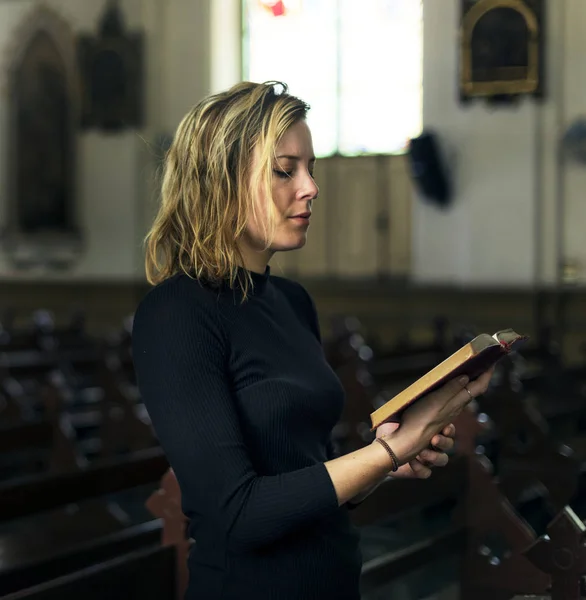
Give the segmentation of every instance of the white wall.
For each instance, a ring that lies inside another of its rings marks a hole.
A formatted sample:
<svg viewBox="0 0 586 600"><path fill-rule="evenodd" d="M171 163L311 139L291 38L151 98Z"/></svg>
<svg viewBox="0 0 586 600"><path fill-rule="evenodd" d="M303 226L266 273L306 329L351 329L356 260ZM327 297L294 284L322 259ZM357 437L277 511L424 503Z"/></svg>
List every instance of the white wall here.
<svg viewBox="0 0 586 600"><path fill-rule="evenodd" d="M562 82L560 118L566 126L578 116L586 116L586 4L581 0L565 0L566 9L559 37L564 40L564 53L562 57L563 80ZM586 165L579 166L567 162L561 174L562 180L562 192L561 197L564 261L578 264L580 283L586 283Z"/></svg>
<svg viewBox="0 0 586 600"><path fill-rule="evenodd" d="M556 279L556 264L567 259L586 265L585 202L586 170L563 164L558 168L556 147L564 126L586 109L586 62L586 8L582 0L548 0L546 9L547 30L547 100L542 105L526 97L515 107L491 108L478 101L469 106L461 106L457 98L459 0L424 0L424 125L435 130L442 141L447 157L454 155L455 195L453 207L443 212L418 199L413 206L413 277L416 282L511 286L554 283ZM557 256L558 245L563 249L563 256ZM560 206L565 207L565 214L559 215ZM586 270L581 276L586 282Z"/></svg>
<svg viewBox="0 0 586 600"><path fill-rule="evenodd" d="M540 104L526 97L517 107L492 109L478 101L467 107L459 105L457 93L458 0L424 0L424 124L437 130L449 156L455 156L456 196L449 211L440 211L417 198L412 207L411 271L415 282L514 286L556 282L558 262L570 261L586 267L586 201L586 168L566 164L558 165L557 144L563 130L575 117L586 111L586 8L583 0L547 0L547 102ZM146 95L147 123L143 129L114 136L93 132L78 135L80 224L87 235L86 253L66 279L143 278L141 241L155 210L158 188L155 177L158 159L154 144L163 135L172 135L182 116L205 94L227 87L239 79L240 49L239 0L123 0L122 5L130 28L140 27L146 34ZM7 105L6 72L14 31L36 4L35 0L0 0L0 226L4 221L6 202ZM75 32L95 31L106 0L44 0L69 23ZM0 253L0 279L14 276ZM581 270L582 281L586 282L586 270Z"/></svg>
<svg viewBox="0 0 586 600"><path fill-rule="evenodd" d="M0 279L98 280L143 278L142 239L152 221L158 202L158 172L160 153L156 145L163 136L171 137L186 112L206 94L225 89L240 80L241 52L241 17L239 0L125 0L123 7L130 25L145 31L146 53L146 124L142 130L107 136L94 130L77 135L78 191L80 225L85 234L85 251L80 261L67 273L13 272L0 253ZM321 222L316 211L316 230L303 254L282 256L282 267L309 276L365 277L380 272L404 275L408 269L409 249L407 232L410 197L403 161L390 159L382 169L375 158L360 160L339 174L335 158L323 167L335 178L334 195L327 194L325 180L321 201ZM106 0L47 0L46 4L68 23L74 32L95 31ZM0 55L10 58L9 49L17 28L37 4L32 0L0 0ZM7 90L0 94L0 223L6 206L6 162L1 155L9 151L6 144ZM394 230L390 240L373 232L377 211L387 212ZM388 199L381 198L371 172L387 172L390 188ZM357 188L372 202L367 211L359 211L355 217Z"/></svg>
<svg viewBox="0 0 586 600"><path fill-rule="evenodd" d="M156 194L155 171L158 165L158 156L154 145L161 135L172 135L180 119L190 107L210 90L210 0L122 0L122 8L129 29L140 29L145 33L146 101L146 123L143 129L114 134L79 131L77 136L78 196L81 229L85 232L85 250L80 261L68 273L56 275L42 272L14 272L0 251L0 278L95 279L101 280L142 278L143 272L141 245L145 230L152 216ZM8 90L6 84L6 70L10 61L10 50L17 29L40 2L33 0L0 0L0 98L0 227L5 223L7 203L7 172ZM76 35L83 32L95 32L107 0L45 0L43 5L52 9L66 21Z"/></svg>
<svg viewBox="0 0 586 600"><path fill-rule="evenodd" d="M172 133L183 116L196 102L209 93L210 85L210 0L164 0L163 47L164 67L161 81L162 105L161 125L163 129Z"/></svg>
<svg viewBox="0 0 586 600"><path fill-rule="evenodd" d="M137 271L137 230L135 211L138 199L137 170L141 147L140 132L134 131L108 135L93 131L79 132L76 137L79 172L77 178L80 226L85 235L85 250L80 261L66 274L57 278L102 278L133 277ZM0 198L0 212L3 222L6 215L7 193L6 153L10 152L7 142L7 106L9 90L6 85L6 70L10 61L10 48L14 41L15 32L39 4L30 0L23 0L18 2L0 1L0 55L5 59L1 76L4 84L0 93ZM43 4L54 10L72 29L75 34L95 31L105 3L93 1L49 0ZM141 0L123 0L122 6L128 27L132 29L142 26ZM44 272L16 273L0 253L0 276L5 278L54 277Z"/></svg>

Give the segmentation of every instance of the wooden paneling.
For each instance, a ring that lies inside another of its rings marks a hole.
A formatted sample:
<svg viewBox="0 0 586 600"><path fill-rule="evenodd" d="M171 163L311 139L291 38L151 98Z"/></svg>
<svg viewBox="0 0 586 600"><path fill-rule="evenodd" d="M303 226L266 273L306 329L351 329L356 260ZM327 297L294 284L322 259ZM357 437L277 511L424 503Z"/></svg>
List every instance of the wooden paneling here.
<svg viewBox="0 0 586 600"><path fill-rule="evenodd" d="M411 266L411 246L412 216L411 212L413 192L408 169L408 158L404 156L394 156L386 159L386 168L388 172L389 192L386 202L389 219L389 229L387 253L389 262L388 274L394 276L409 276Z"/></svg>
<svg viewBox="0 0 586 600"><path fill-rule="evenodd" d="M282 269L284 273L304 277L335 277L343 279L361 279L380 276L404 276L409 273L411 252L411 185L405 156L368 156L364 157L331 157L318 160L315 174L320 190L319 198L315 202L307 246L299 252L278 254L275 258L276 273Z"/></svg>
<svg viewBox="0 0 586 600"><path fill-rule="evenodd" d="M340 277L353 277L364 278L377 274L377 245L376 226L377 204L377 160L373 157L361 157L359 158L336 158L333 167L337 183L338 193L335 200L335 209L331 210L330 233L334 240L334 261L332 273Z"/></svg>

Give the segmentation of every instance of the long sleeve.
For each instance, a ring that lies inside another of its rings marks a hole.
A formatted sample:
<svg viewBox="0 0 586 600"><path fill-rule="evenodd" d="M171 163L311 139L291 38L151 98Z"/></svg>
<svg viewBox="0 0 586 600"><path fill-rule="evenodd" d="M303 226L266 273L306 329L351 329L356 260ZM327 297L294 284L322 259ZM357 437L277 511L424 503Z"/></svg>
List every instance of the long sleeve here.
<svg viewBox="0 0 586 600"><path fill-rule="evenodd" d="M316 307L314 301L305 289L300 284L295 284L303 297L305 308L305 315L312 330L319 342L322 343L320 326L319 325L319 319ZM329 461L342 456L332 436L331 435L326 444L326 454ZM345 506L351 511L360 505L380 484L377 484L365 493L345 503Z"/></svg>
<svg viewBox="0 0 586 600"><path fill-rule="evenodd" d="M181 286L176 282L168 282L151 291L138 308L133 327L133 354L139 388L161 446L176 474L182 490L184 506L200 516L218 510L225 527L225 543L232 552L245 552L270 543L313 521L327 516L339 509L335 490L323 462L273 476L261 476L255 470L243 436L231 388L231 375L228 369L228 341L222 328L213 299L204 296L197 283Z"/></svg>

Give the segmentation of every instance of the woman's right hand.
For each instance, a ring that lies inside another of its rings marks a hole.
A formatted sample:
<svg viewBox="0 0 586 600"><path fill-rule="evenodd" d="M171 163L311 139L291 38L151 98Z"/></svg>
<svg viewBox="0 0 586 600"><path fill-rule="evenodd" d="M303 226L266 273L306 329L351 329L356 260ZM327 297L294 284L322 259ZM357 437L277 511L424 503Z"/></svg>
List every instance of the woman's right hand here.
<svg viewBox="0 0 586 600"><path fill-rule="evenodd" d="M437 390L423 397L404 411L399 428L388 440L395 452L400 463L408 462L429 446L431 439L453 421L472 399L486 392L494 370L493 366L472 382L468 382L468 378L458 378L450 381Z"/></svg>

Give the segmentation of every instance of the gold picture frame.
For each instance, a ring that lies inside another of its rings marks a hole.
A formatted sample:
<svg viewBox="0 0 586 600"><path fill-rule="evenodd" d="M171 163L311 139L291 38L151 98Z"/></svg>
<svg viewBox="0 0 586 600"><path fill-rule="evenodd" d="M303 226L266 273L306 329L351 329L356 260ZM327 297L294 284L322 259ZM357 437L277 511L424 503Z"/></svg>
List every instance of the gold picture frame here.
<svg viewBox="0 0 586 600"><path fill-rule="evenodd" d="M477 97L514 96L526 94L541 95L542 81L542 0L533 0L531 7L523 0L478 0L472 4L471 0L463 0L463 13L460 34L460 92L463 99Z"/></svg>

